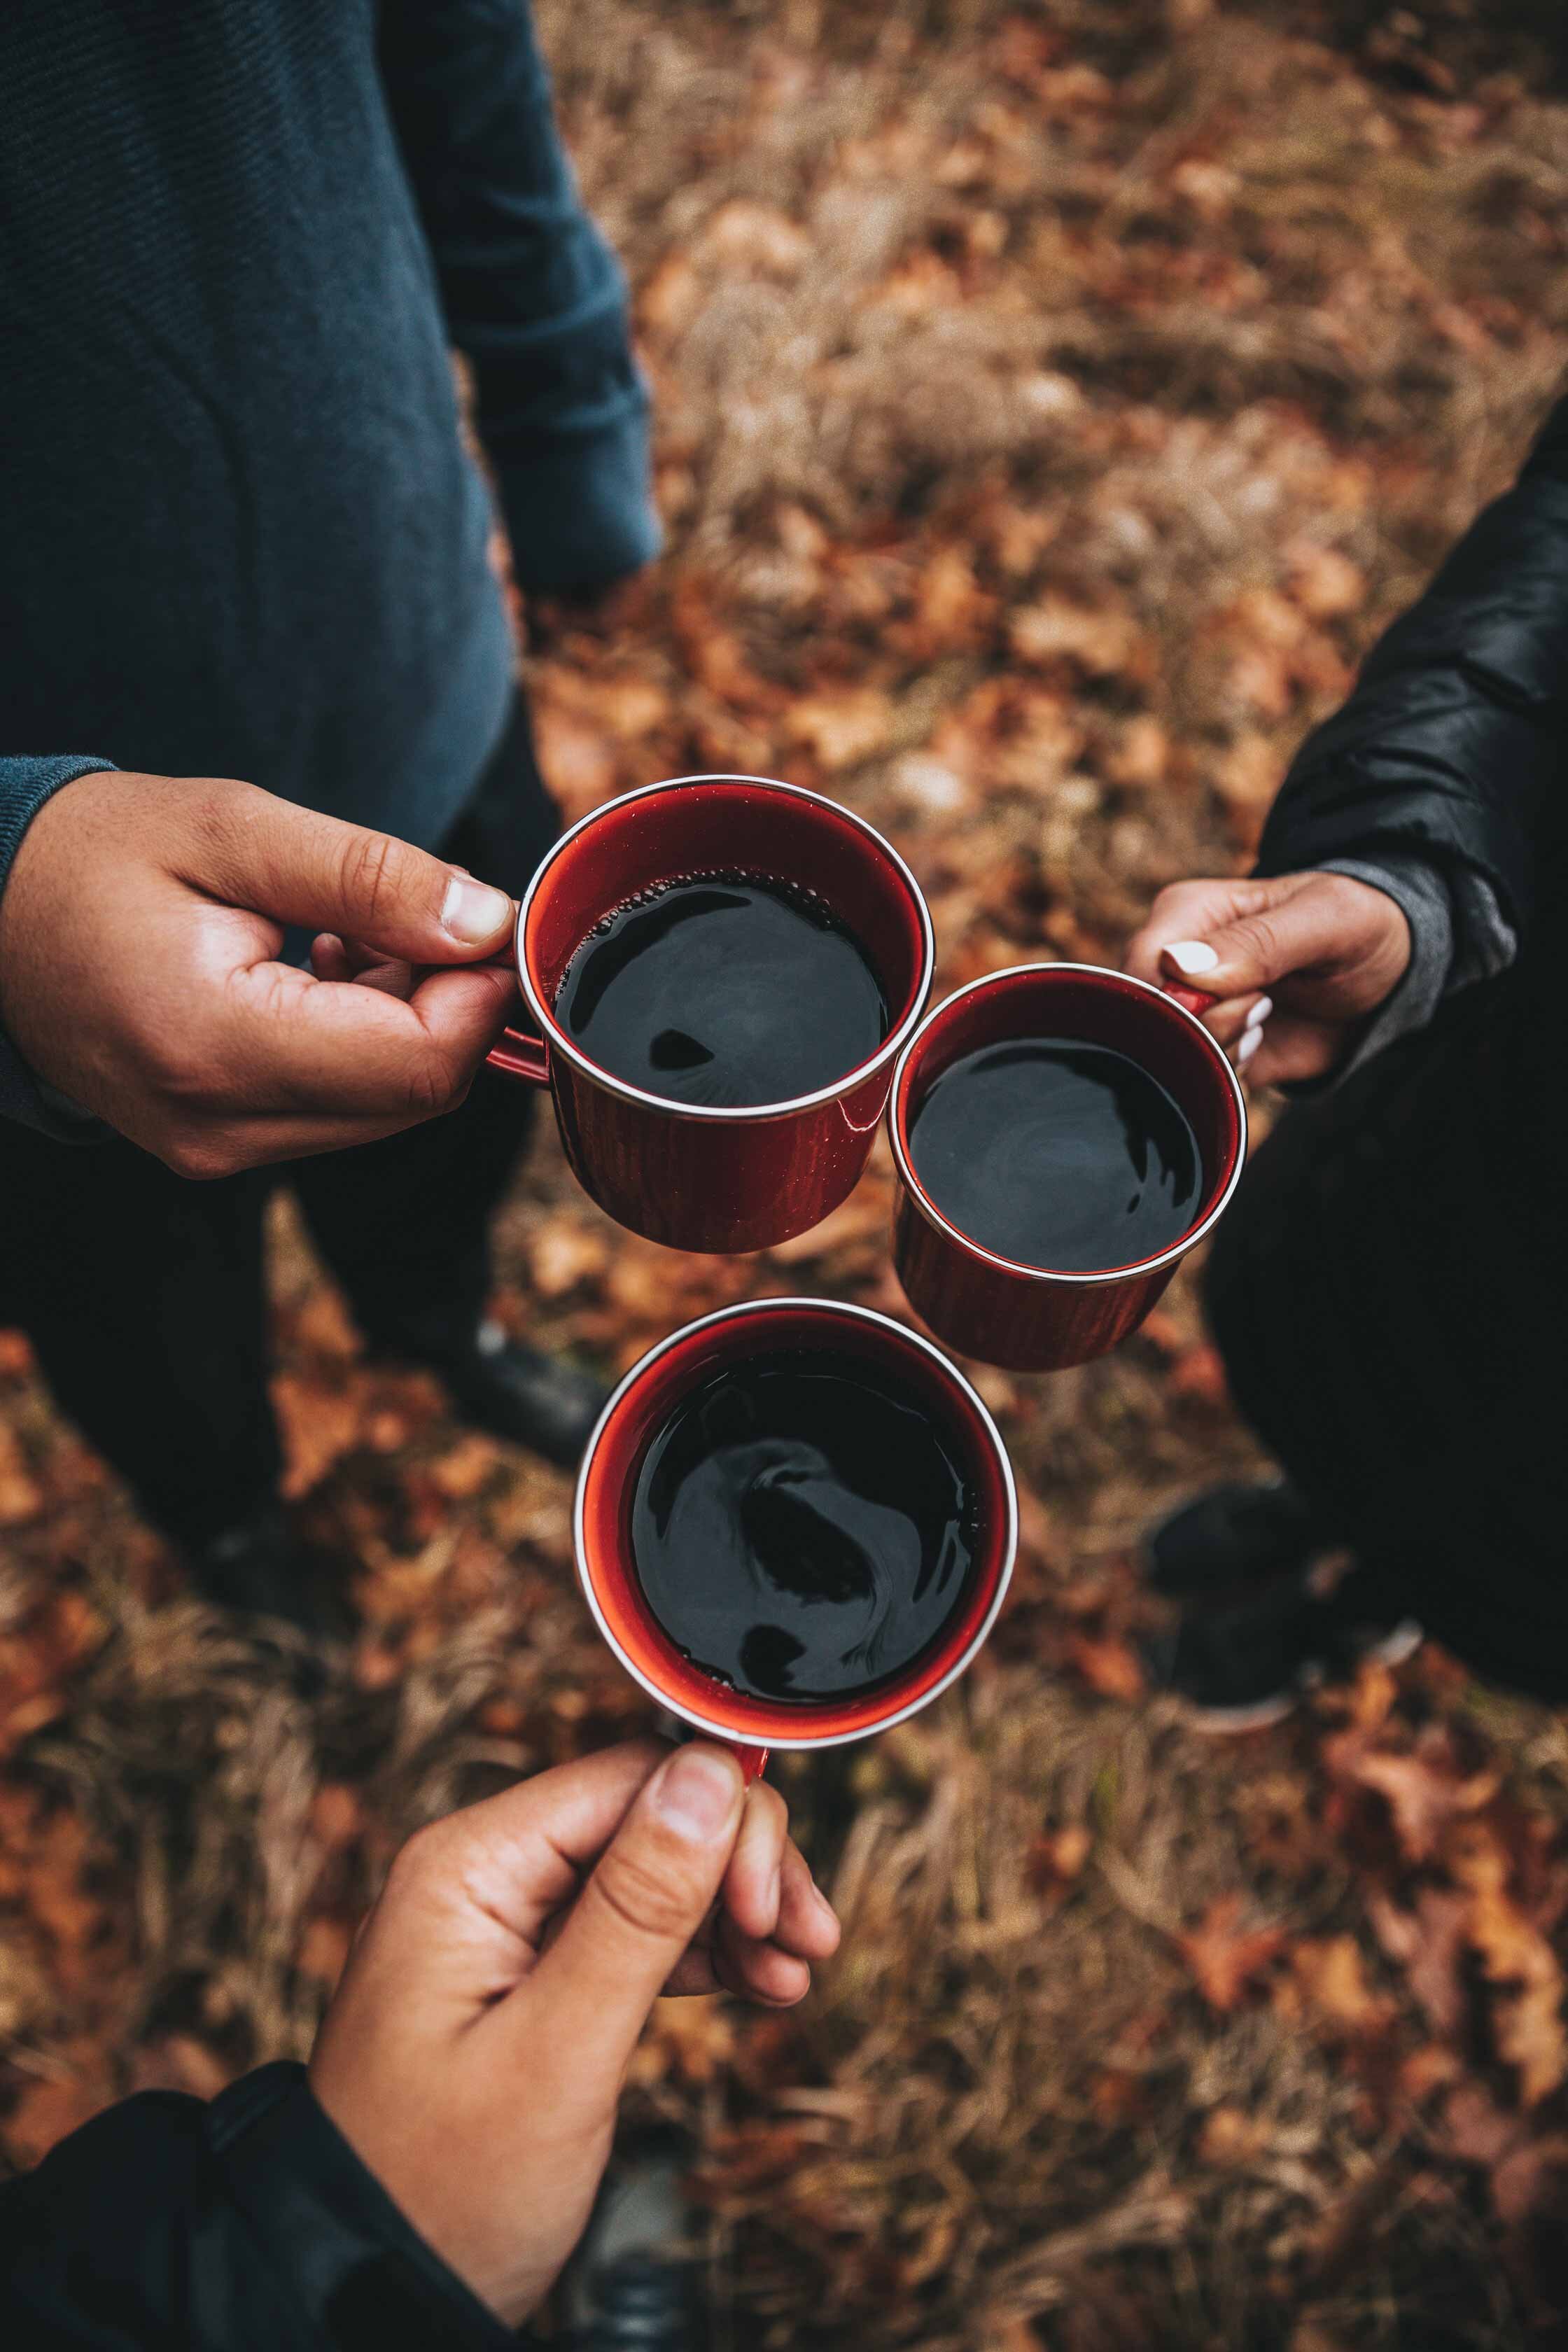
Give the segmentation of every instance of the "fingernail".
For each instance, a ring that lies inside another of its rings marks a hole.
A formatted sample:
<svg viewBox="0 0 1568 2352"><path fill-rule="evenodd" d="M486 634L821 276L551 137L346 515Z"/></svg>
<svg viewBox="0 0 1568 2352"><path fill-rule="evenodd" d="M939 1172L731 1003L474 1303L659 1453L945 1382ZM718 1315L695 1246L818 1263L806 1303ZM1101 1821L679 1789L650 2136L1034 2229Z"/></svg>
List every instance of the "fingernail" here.
<svg viewBox="0 0 1568 2352"><path fill-rule="evenodd" d="M667 1824L683 1838L696 1843L708 1843L725 1828L737 1810L742 1789L740 1771L735 1762L709 1748L692 1746L679 1750L664 1770L654 1794L654 1807Z"/></svg>
<svg viewBox="0 0 1568 2352"><path fill-rule="evenodd" d="M1211 971L1216 967L1220 960L1216 951L1205 941L1191 940L1167 944L1163 952L1173 961L1184 974L1192 975Z"/></svg>
<svg viewBox="0 0 1568 2352"><path fill-rule="evenodd" d="M1244 1026L1244 1032L1260 1029L1273 1010L1272 999L1266 995L1260 997L1246 1016Z"/></svg>
<svg viewBox="0 0 1568 2352"><path fill-rule="evenodd" d="M511 901L503 892L464 877L455 877L448 886L442 909L442 925L450 937L465 945L477 946L488 943L510 921Z"/></svg>
<svg viewBox="0 0 1568 2352"><path fill-rule="evenodd" d="M1262 1028L1246 1028L1243 1033L1236 1048L1237 1064L1238 1067L1245 1067L1262 1042Z"/></svg>

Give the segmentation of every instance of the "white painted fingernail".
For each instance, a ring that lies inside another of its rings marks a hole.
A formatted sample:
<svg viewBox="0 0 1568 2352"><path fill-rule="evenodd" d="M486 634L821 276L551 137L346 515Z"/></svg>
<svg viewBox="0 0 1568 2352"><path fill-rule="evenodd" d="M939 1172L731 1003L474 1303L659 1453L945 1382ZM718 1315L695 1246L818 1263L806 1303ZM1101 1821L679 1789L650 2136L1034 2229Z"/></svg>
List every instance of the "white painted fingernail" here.
<svg viewBox="0 0 1568 2352"><path fill-rule="evenodd" d="M1211 971L1219 963L1218 954L1207 942L1197 940L1169 943L1163 952L1171 959L1184 974L1192 975Z"/></svg>
<svg viewBox="0 0 1568 2352"><path fill-rule="evenodd" d="M1259 1030L1273 1010L1272 999L1266 995L1258 1000L1247 1014L1244 1024L1244 1031Z"/></svg>
<svg viewBox="0 0 1568 2352"><path fill-rule="evenodd" d="M1244 1030L1236 1050L1237 1067L1245 1067L1262 1042L1262 1028L1248 1028Z"/></svg>

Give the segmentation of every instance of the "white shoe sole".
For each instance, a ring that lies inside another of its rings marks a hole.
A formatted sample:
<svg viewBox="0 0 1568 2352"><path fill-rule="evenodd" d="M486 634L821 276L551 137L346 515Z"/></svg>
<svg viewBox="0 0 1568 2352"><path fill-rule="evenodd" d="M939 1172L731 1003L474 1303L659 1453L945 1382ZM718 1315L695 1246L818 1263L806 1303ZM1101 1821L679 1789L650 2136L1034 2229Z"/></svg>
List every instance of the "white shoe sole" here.
<svg viewBox="0 0 1568 2352"><path fill-rule="evenodd" d="M1303 1697L1323 1679L1321 1671L1309 1670L1299 1685L1247 1705L1227 1707L1205 1707L1189 1701L1180 1701L1181 1717L1187 1728L1205 1738L1237 1735L1273 1727L1294 1712ZM1359 1663L1375 1663L1392 1668L1405 1663L1422 1645L1426 1631L1415 1619L1404 1619L1379 1641L1362 1653Z"/></svg>
<svg viewBox="0 0 1568 2352"><path fill-rule="evenodd" d="M1226 1737L1270 1727L1286 1719L1297 1708L1304 1693L1296 1688L1248 1705L1230 1707L1205 1707L1186 1700L1179 1701L1180 1716L1185 1727L1202 1737Z"/></svg>
<svg viewBox="0 0 1568 2352"><path fill-rule="evenodd" d="M1407 1618L1401 1621L1379 1642L1363 1654L1363 1659L1393 1667L1401 1664L1413 1655L1425 1641L1425 1628L1414 1619Z"/></svg>

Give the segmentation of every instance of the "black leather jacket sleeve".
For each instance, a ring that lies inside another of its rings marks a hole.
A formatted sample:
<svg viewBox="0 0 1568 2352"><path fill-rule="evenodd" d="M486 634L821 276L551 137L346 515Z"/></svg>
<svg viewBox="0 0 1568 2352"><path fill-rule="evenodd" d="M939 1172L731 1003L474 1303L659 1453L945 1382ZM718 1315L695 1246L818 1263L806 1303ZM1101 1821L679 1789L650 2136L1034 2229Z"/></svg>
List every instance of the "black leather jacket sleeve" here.
<svg viewBox="0 0 1568 2352"><path fill-rule="evenodd" d="M64 2140L35 2170L0 2190L0 2341L16 2352L387 2352L408 2345L426 2352L517 2352L519 2342L417 2235L313 2098L300 2066L275 2063L244 2078L209 2105L179 2094L146 2093L111 2107Z"/></svg>
<svg viewBox="0 0 1568 2352"><path fill-rule="evenodd" d="M1263 833L1258 871L1269 875L1394 851L1426 858L1447 875L1464 868L1489 886L1507 923L1527 941L1561 853L1568 741L1568 399L1555 407L1515 487L1480 513L1419 600L1383 635L1342 709L1309 737L1293 761Z"/></svg>

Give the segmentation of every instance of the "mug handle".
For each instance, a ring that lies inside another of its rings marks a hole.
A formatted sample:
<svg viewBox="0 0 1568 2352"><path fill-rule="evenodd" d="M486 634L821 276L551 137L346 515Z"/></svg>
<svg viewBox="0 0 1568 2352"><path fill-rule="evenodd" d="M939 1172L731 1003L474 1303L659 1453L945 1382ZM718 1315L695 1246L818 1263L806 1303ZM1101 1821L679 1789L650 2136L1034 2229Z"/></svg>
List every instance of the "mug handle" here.
<svg viewBox="0 0 1568 2352"><path fill-rule="evenodd" d="M744 1786L748 1788L763 1777L770 1754L768 1747L732 1741L727 1742L741 1766Z"/></svg>
<svg viewBox="0 0 1568 2352"><path fill-rule="evenodd" d="M1212 994L1182 985L1167 984L1163 992L1184 1010L1200 1018L1215 1001Z"/></svg>
<svg viewBox="0 0 1568 2352"><path fill-rule="evenodd" d="M487 1066L538 1087L548 1087L550 1081L549 1052L545 1040L508 1025L496 1045L487 1056Z"/></svg>

